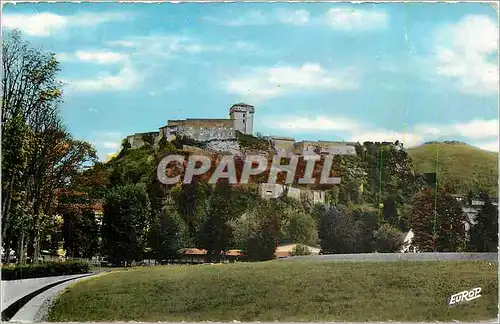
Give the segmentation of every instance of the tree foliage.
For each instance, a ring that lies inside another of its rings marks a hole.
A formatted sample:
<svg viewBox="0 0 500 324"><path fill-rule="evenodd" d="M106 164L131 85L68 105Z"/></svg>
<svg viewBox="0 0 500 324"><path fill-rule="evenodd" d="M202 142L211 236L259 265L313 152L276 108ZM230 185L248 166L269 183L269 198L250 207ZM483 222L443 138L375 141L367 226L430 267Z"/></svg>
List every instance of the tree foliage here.
<svg viewBox="0 0 500 324"><path fill-rule="evenodd" d="M460 205L445 189L439 190L437 194L429 187L416 195L412 203L409 223L414 235L412 244L416 246L420 251L427 252L435 251L438 252L448 252L457 251L464 248L465 238L465 226L464 228L465 216Z"/></svg>
<svg viewBox="0 0 500 324"><path fill-rule="evenodd" d="M480 198L484 203L475 220L475 222L470 231L470 244L471 250L478 252L494 252L498 251L498 207L494 206L488 194L486 193L481 193Z"/></svg>
<svg viewBox="0 0 500 324"><path fill-rule="evenodd" d="M2 195L2 241L9 246L13 241L17 241L19 259L23 262L24 248L28 243L28 257L36 259L40 248L40 238L53 218L57 207L56 189L70 186L74 178L84 165L96 159L95 150L87 143L73 139L60 122L58 105L62 97L62 86L57 80L59 65L53 53L47 53L23 40L17 30L4 35L3 44L3 52L2 61L4 76L2 80Z"/></svg>
<svg viewBox="0 0 500 324"><path fill-rule="evenodd" d="M318 232L320 241L321 251L322 254L333 254L354 253L356 250L356 241L357 229L354 223L345 210L337 207L328 208L320 220Z"/></svg>
<svg viewBox="0 0 500 324"><path fill-rule="evenodd" d="M176 258L179 254L179 250L185 247L188 242L188 237L185 225L178 213L173 207L168 205L163 208L162 213L155 213L152 220L150 230L148 234L149 245L152 250L154 259L159 262Z"/></svg>
<svg viewBox="0 0 500 324"><path fill-rule="evenodd" d="M374 251L385 253L394 253L399 252L404 245L404 233L390 224L383 224L379 229L374 232L374 239L373 243Z"/></svg>
<svg viewBox="0 0 500 324"><path fill-rule="evenodd" d="M102 232L102 251L115 265L129 264L133 261L140 261L142 259L147 242L147 233L149 225L150 207L146 189L142 183L135 185L128 185L114 188L106 197L104 209Z"/></svg>

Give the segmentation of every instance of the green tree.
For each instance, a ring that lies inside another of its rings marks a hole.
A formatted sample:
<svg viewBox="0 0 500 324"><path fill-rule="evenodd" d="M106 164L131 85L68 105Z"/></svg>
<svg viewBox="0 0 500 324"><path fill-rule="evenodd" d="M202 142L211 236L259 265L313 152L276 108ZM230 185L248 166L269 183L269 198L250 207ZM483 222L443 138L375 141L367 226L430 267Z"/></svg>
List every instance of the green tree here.
<svg viewBox="0 0 500 324"><path fill-rule="evenodd" d="M3 64L2 94L2 242L8 246L15 240L18 245L18 256L22 263L26 244L29 258L36 259L40 248L40 238L52 223L57 205L56 189L70 185L76 173L86 163L95 160L95 150L87 143L73 140L60 121L58 106L62 97L61 83L56 80L59 66L53 53L47 53L22 40L21 35L17 30L6 34L3 39L2 66Z"/></svg>
<svg viewBox="0 0 500 324"><path fill-rule="evenodd" d="M211 186L205 182L195 177L189 184L179 183L169 189L168 196L172 201L187 227L191 240L196 241L199 230L202 225L204 218L207 205L206 204L208 198L212 190Z"/></svg>
<svg viewBox="0 0 500 324"><path fill-rule="evenodd" d="M145 186L142 184L128 185L115 188L105 198L102 232L102 251L115 265L130 265L132 261L138 261L142 260L147 241L147 232L149 227L150 205Z"/></svg>
<svg viewBox="0 0 500 324"><path fill-rule="evenodd" d="M285 238L291 242L296 243L300 243L308 245L316 245L318 240L318 236L316 223L310 214L305 213L300 211L292 214L290 219L286 225L284 229L285 234Z"/></svg>
<svg viewBox="0 0 500 324"><path fill-rule="evenodd" d="M333 254L354 253L356 250L356 237L358 230L354 223L345 210L336 207L328 208L320 221L318 233L320 241L321 251L322 254Z"/></svg>
<svg viewBox="0 0 500 324"><path fill-rule="evenodd" d="M393 226L397 226L399 223L398 207L398 203L396 197L393 195L389 195L391 196L386 197L383 203L382 213L383 217L383 221L392 225Z"/></svg>
<svg viewBox="0 0 500 324"><path fill-rule="evenodd" d="M358 205L350 208L349 213L351 218L354 223L354 228L356 232L356 245L355 252L366 253L372 252L373 234L378 228L378 218L377 209L372 207L369 205Z"/></svg>
<svg viewBox="0 0 500 324"><path fill-rule="evenodd" d="M154 258L159 262L163 260L170 260L177 257L181 248L186 247L187 235L184 222L175 209L168 205L164 207L161 213L156 213L152 220L151 228L148 234L149 241L149 245L152 249Z"/></svg>
<svg viewBox="0 0 500 324"><path fill-rule="evenodd" d="M67 257L84 258L91 258L97 254L99 250L99 226L98 226L94 210L89 206L85 204L68 204L61 208L63 219L63 231L64 247Z"/></svg>
<svg viewBox="0 0 500 324"><path fill-rule="evenodd" d="M243 250L244 257L250 261L259 261L270 260L274 258L276 249L279 244L282 230L282 221L283 214L278 207L279 205L278 199L272 199L268 200L262 199L256 199L254 205L250 207L246 213L236 221L234 226L235 232L235 241L236 246Z"/></svg>
<svg viewBox="0 0 500 324"><path fill-rule="evenodd" d="M198 245L206 249L209 258L215 258L215 261L219 261L221 256L221 252L228 250L233 240L233 230L231 223L241 215L239 213L240 209L235 202L237 195L228 183L217 183L213 191L209 195L206 201L205 215L198 233L197 238Z"/></svg>
<svg viewBox="0 0 500 324"><path fill-rule="evenodd" d="M419 251L428 252L434 251L439 252L454 252L463 248L465 241L465 226L464 228L465 216L460 205L455 198L450 195L444 187L435 194L434 190L428 188L416 195L412 203L412 209L410 213L409 225L415 235L412 244L418 247Z"/></svg>
<svg viewBox="0 0 500 324"><path fill-rule="evenodd" d="M475 224L470 228L470 244L471 250L478 252L494 252L498 251L498 208L492 204L490 197L486 193L482 193L480 198L484 203L475 220Z"/></svg>
<svg viewBox="0 0 500 324"><path fill-rule="evenodd" d="M374 232L374 236L373 247L375 251L383 253L392 253L399 252L404 245L404 233L390 224L383 224L379 229Z"/></svg>

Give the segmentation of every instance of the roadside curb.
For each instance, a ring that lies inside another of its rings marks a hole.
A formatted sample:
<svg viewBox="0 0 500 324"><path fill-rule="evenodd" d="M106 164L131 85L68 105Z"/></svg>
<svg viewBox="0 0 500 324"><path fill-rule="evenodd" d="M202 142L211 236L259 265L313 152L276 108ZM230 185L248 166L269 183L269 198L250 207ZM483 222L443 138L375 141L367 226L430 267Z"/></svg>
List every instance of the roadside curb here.
<svg viewBox="0 0 500 324"><path fill-rule="evenodd" d="M45 292L49 291L56 292L58 287L63 286L67 283L75 282L86 278L93 277L101 273L102 272L83 274L77 277L71 278L67 278L45 285L38 289L27 294L13 302L7 308L2 311L2 320L5 321L14 322L13 321L26 323L34 321L34 317L38 312L39 309L35 305L42 303L45 297L51 297Z"/></svg>
<svg viewBox="0 0 500 324"><path fill-rule="evenodd" d="M61 282L54 286L38 294L30 300L13 316L9 322L26 323L32 323L44 321L53 303L65 290L82 281L89 280L111 272L109 271L103 271L101 272L97 272L89 275L68 280Z"/></svg>

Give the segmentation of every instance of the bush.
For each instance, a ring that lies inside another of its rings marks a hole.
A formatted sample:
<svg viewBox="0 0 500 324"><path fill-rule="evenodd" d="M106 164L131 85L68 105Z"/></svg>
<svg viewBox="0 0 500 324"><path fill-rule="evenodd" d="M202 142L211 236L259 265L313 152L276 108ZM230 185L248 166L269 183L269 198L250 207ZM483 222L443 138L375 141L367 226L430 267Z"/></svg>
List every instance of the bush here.
<svg viewBox="0 0 500 324"><path fill-rule="evenodd" d="M374 232L374 240L373 244L374 248L377 252L384 253L394 253L399 252L404 245L404 234L398 229L388 224L383 224L378 230Z"/></svg>
<svg viewBox="0 0 500 324"><path fill-rule="evenodd" d="M311 253L311 252L307 246L301 244L297 244L292 250L291 252L291 256L297 256L310 255Z"/></svg>
<svg viewBox="0 0 500 324"><path fill-rule="evenodd" d="M2 267L2 280L14 280L45 277L56 276L80 274L88 273L90 269L89 263L78 261L68 261L66 262L49 262L25 265L7 266Z"/></svg>
<svg viewBox="0 0 500 324"><path fill-rule="evenodd" d="M257 150L267 150L271 147L269 141L263 138L255 137L249 134L244 134L238 131L237 130L236 136L237 134L237 140L240 147Z"/></svg>

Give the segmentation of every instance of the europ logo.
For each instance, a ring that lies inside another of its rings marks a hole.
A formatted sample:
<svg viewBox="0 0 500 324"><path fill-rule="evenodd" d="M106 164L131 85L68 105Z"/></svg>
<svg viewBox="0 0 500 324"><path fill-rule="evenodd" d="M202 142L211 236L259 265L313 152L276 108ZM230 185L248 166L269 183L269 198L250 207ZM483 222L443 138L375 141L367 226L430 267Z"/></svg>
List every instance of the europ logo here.
<svg viewBox="0 0 500 324"><path fill-rule="evenodd" d="M452 305L462 302L468 302L477 298L481 297L480 293L482 288L478 287L472 289L468 291L463 291L459 293L455 294L451 296L448 304L451 306Z"/></svg>

